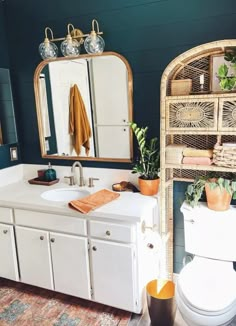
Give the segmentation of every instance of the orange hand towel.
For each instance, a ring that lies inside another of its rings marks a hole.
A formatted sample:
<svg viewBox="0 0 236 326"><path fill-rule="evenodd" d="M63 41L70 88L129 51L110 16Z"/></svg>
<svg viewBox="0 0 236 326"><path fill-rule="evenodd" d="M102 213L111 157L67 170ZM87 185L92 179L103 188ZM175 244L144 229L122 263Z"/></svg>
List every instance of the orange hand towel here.
<svg viewBox="0 0 236 326"><path fill-rule="evenodd" d="M95 209L114 200L120 196L120 194L111 191L106 189L103 189L93 194L83 198L69 202L69 207L73 208L85 214L90 212L90 211Z"/></svg>
<svg viewBox="0 0 236 326"><path fill-rule="evenodd" d="M78 156L81 151L81 146L85 147L87 157L90 149L90 144L89 139L91 136L91 130L84 103L81 95L77 86L78 85L74 85L70 91L70 97L69 120L69 132L74 138L74 148Z"/></svg>

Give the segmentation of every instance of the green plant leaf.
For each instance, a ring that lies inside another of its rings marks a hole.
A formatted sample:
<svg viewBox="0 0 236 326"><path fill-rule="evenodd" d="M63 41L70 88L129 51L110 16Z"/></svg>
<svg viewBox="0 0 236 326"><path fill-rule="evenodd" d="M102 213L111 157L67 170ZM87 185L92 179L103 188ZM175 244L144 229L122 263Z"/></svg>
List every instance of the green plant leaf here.
<svg viewBox="0 0 236 326"><path fill-rule="evenodd" d="M226 64L224 64L220 66L218 70L218 76L221 78L223 78L227 76L229 68L228 70L228 68Z"/></svg>

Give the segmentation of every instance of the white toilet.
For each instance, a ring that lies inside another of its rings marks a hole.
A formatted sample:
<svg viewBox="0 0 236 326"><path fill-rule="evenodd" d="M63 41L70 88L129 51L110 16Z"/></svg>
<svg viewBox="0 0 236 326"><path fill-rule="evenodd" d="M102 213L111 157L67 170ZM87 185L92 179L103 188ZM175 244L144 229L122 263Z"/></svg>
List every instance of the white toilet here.
<svg viewBox="0 0 236 326"><path fill-rule="evenodd" d="M216 212L208 209L204 203L200 203L198 207L193 209L184 203L181 208L184 218L185 246L185 251L194 255L193 261L184 266L179 275L176 288L176 302L184 320L190 326L211 326L230 325L236 314L236 272L233 267L233 261L236 261L236 208L231 207L228 211L222 212Z"/></svg>

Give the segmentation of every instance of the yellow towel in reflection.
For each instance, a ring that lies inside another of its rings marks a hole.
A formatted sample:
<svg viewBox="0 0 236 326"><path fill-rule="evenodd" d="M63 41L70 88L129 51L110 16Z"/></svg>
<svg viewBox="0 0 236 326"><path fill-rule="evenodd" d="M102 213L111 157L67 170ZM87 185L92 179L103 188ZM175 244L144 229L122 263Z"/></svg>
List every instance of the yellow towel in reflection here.
<svg viewBox="0 0 236 326"><path fill-rule="evenodd" d="M81 95L77 86L78 85L74 85L70 90L70 96L69 119L69 133L74 136L74 148L78 156L81 151L81 146L85 147L86 155L89 156L90 144L89 139L91 136L91 130L88 119L84 103Z"/></svg>
<svg viewBox="0 0 236 326"><path fill-rule="evenodd" d="M120 196L120 194L111 191L106 189L103 189L93 194L83 198L69 202L69 207L73 208L85 214L90 212L91 211L114 200Z"/></svg>
<svg viewBox="0 0 236 326"><path fill-rule="evenodd" d="M205 157L212 158L213 156L213 149L206 149L204 150L192 148L185 148L183 151L183 156L192 157Z"/></svg>

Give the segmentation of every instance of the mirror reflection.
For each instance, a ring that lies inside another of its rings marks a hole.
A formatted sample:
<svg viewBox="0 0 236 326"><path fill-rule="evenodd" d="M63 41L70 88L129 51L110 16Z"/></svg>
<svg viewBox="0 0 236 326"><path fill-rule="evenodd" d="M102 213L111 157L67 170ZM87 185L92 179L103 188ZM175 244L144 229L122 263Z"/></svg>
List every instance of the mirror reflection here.
<svg viewBox="0 0 236 326"><path fill-rule="evenodd" d="M121 56L112 52L108 52L101 55L82 55L78 58L63 58L42 62L36 69L34 81L42 157L48 157L73 159L77 158L87 160L121 161L128 162L132 161L132 134L128 125L132 118L132 74L128 62Z"/></svg>
<svg viewBox="0 0 236 326"><path fill-rule="evenodd" d="M10 77L9 69L1 68L0 69L0 146L8 144L12 144L17 142L17 137L15 119L13 102Z"/></svg>

